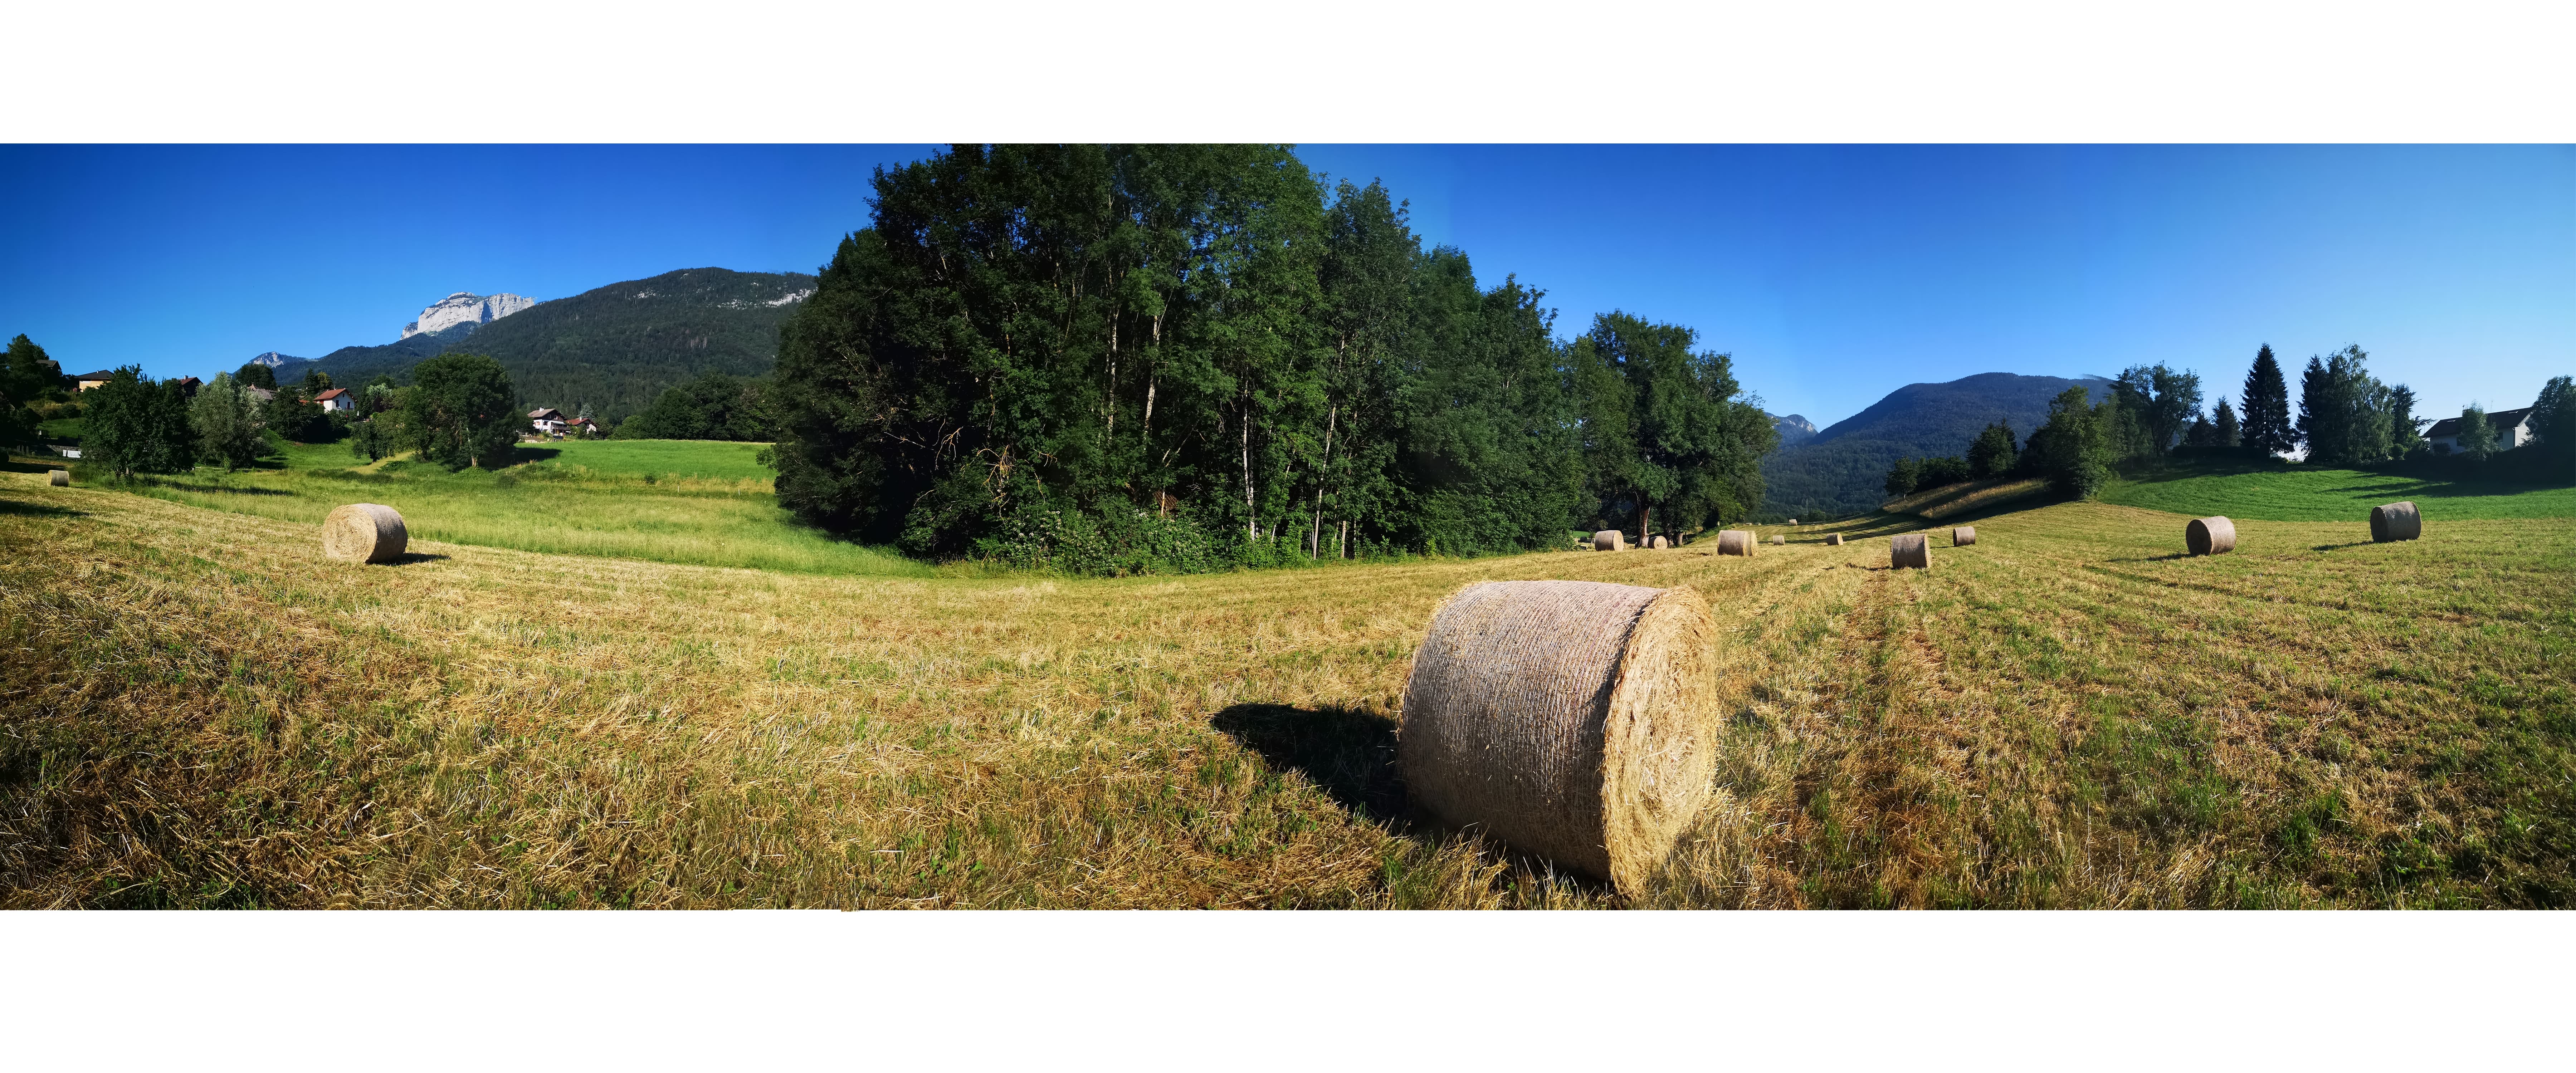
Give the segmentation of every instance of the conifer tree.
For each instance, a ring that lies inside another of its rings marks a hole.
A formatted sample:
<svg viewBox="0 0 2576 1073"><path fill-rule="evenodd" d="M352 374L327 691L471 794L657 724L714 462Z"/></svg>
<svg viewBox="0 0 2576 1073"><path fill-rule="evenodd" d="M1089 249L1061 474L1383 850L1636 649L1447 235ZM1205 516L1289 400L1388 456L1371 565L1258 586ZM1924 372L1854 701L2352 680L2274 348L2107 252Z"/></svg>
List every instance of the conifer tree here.
<svg viewBox="0 0 2576 1073"><path fill-rule="evenodd" d="M2260 348L2243 386L2240 440L2243 447L2261 457L2267 458L2296 448L2298 441L2291 419L2288 391L2283 373L2270 347L2264 343Z"/></svg>
<svg viewBox="0 0 2576 1073"><path fill-rule="evenodd" d="M2242 431L2239 418L2227 399L2222 397L2218 402L2213 420L2215 442L2218 447L2237 448L2243 446Z"/></svg>

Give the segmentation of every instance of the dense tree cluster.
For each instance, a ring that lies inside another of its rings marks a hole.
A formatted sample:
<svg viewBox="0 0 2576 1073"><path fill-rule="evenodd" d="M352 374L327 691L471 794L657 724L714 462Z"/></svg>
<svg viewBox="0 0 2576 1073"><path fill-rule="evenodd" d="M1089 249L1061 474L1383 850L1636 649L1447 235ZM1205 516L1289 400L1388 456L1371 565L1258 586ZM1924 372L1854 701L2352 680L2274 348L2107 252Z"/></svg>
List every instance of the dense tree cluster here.
<svg viewBox="0 0 2576 1073"><path fill-rule="evenodd" d="M721 373L709 373L695 380L665 390L648 408L617 425L612 439L648 439L766 441L772 437L768 412L769 383L766 378L740 378Z"/></svg>
<svg viewBox="0 0 2576 1073"><path fill-rule="evenodd" d="M424 361L412 370L413 385L398 392L400 439L419 450L423 459L457 469L473 466L498 469L510 464L513 446L525 424L518 408L518 395L509 375L494 358L478 354L447 353Z"/></svg>
<svg viewBox="0 0 2576 1073"><path fill-rule="evenodd" d="M42 417L35 407L64 399L69 384L58 364L23 333L12 339L5 352L0 352L0 448L32 445L39 441L38 425Z"/></svg>
<svg viewBox="0 0 2576 1073"><path fill-rule="evenodd" d="M813 524L927 555L980 554L1110 571L1403 549L1463 553L1561 544L1568 530L1603 525L1685 531L1749 515L1761 499L1757 460L1775 441L1770 422L1741 394L1726 356L1700 350L1690 330L1612 313L1575 341L1558 340L1540 293L1511 280L1486 288L1456 249L1425 249L1383 186L1325 188L1285 148L1262 146L963 146L876 176L873 226L848 236L782 337L771 409L780 502Z"/></svg>

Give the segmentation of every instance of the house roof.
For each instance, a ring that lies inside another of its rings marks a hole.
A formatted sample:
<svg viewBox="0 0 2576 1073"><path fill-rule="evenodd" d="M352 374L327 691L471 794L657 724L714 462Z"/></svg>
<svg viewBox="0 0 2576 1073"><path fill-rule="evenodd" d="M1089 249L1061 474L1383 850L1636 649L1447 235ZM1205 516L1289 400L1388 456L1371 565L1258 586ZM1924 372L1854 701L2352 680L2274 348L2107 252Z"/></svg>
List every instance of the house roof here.
<svg viewBox="0 0 2576 1073"><path fill-rule="evenodd" d="M327 401L347 395L346 389L336 387L323 391L315 396L315 401L320 402Z"/></svg>
<svg viewBox="0 0 2576 1073"><path fill-rule="evenodd" d="M2486 419L2490 428L2499 431L2507 430L2522 424L2532 409L2527 407L2513 410L2494 411L2487 414ZM2458 435L2458 417L2439 419L2421 434L2428 439Z"/></svg>
<svg viewBox="0 0 2576 1073"><path fill-rule="evenodd" d="M561 419L560 411L552 408L539 408L529 412L527 416L533 419Z"/></svg>
<svg viewBox="0 0 2576 1073"><path fill-rule="evenodd" d="M94 372L79 374L72 378L76 381L105 381L113 378L113 370L101 370Z"/></svg>

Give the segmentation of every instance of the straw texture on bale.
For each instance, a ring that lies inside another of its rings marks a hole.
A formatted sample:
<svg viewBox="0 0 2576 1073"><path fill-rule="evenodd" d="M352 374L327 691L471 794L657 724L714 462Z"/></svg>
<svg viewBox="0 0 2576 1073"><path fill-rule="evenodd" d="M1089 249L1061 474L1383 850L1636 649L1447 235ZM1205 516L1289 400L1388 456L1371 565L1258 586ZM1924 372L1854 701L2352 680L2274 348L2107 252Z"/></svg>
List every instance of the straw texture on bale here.
<svg viewBox="0 0 2576 1073"><path fill-rule="evenodd" d="M1962 547L1974 545L1977 539L1976 532L1973 526L1962 526L1952 528L1953 547Z"/></svg>
<svg viewBox="0 0 2576 1073"><path fill-rule="evenodd" d="M1926 533L1897 534L1891 538L1891 563L1894 568L1906 568L1929 569L1929 542Z"/></svg>
<svg viewBox="0 0 2576 1073"><path fill-rule="evenodd" d="M2376 543L2419 539L2422 527L2421 516L2414 501L2401 501L2372 508L2369 519L2372 538Z"/></svg>
<svg viewBox="0 0 2576 1073"><path fill-rule="evenodd" d="M1665 536L1659 534L1651 537L1649 543L1649 548L1659 550L1667 548L1670 545Z"/></svg>
<svg viewBox="0 0 2576 1073"><path fill-rule="evenodd" d="M1786 545L1785 535L1781 534L1775 534L1771 539L1771 543L1775 545Z"/></svg>
<svg viewBox="0 0 2576 1073"><path fill-rule="evenodd" d="M323 527L324 554L332 559L351 562L382 563L403 556L409 540L403 518L392 508L382 504L347 504L334 509L326 518Z"/></svg>
<svg viewBox="0 0 2576 1073"><path fill-rule="evenodd" d="M1625 549L1624 532L1617 530L1605 530L1594 533L1592 540L1592 548L1597 551L1621 551Z"/></svg>
<svg viewBox="0 0 2576 1073"><path fill-rule="evenodd" d="M55 469L50 471L48 476L49 484L54 487L68 487L70 483L70 475L67 470Z"/></svg>
<svg viewBox="0 0 2576 1073"><path fill-rule="evenodd" d="M1717 553L1721 555L1751 556L1755 554L1756 534L1747 530L1725 530L1718 535Z"/></svg>
<svg viewBox="0 0 2576 1073"><path fill-rule="evenodd" d="M1841 546L1844 542L1843 534L1837 533L1827 535L1825 543L1830 546Z"/></svg>
<svg viewBox="0 0 2576 1073"><path fill-rule="evenodd" d="M2231 520L2223 516L2191 519L2186 528L2186 543L2189 554L2196 556L2217 554L2232 551L2236 544L2236 533Z"/></svg>
<svg viewBox="0 0 2576 1073"><path fill-rule="evenodd" d="M1717 639L1706 603L1693 591L1574 581L1481 582L1458 591L1438 609L1409 672L1397 758L1412 801L1450 825L1477 831L1634 893L1659 869L1710 795L1716 756L1709 655Z"/></svg>

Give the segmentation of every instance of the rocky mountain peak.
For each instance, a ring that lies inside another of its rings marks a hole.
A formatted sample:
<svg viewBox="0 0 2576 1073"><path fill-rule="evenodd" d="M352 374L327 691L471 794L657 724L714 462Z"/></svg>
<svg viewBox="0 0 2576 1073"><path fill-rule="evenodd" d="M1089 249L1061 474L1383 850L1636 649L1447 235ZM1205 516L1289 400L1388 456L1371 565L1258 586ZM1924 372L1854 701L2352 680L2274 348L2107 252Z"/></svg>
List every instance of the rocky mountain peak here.
<svg viewBox="0 0 2576 1073"><path fill-rule="evenodd" d="M408 338L416 334L433 333L461 324L484 324L527 309L536 304L534 300L507 292L486 296L458 291L425 308L417 319L403 328L400 338Z"/></svg>

